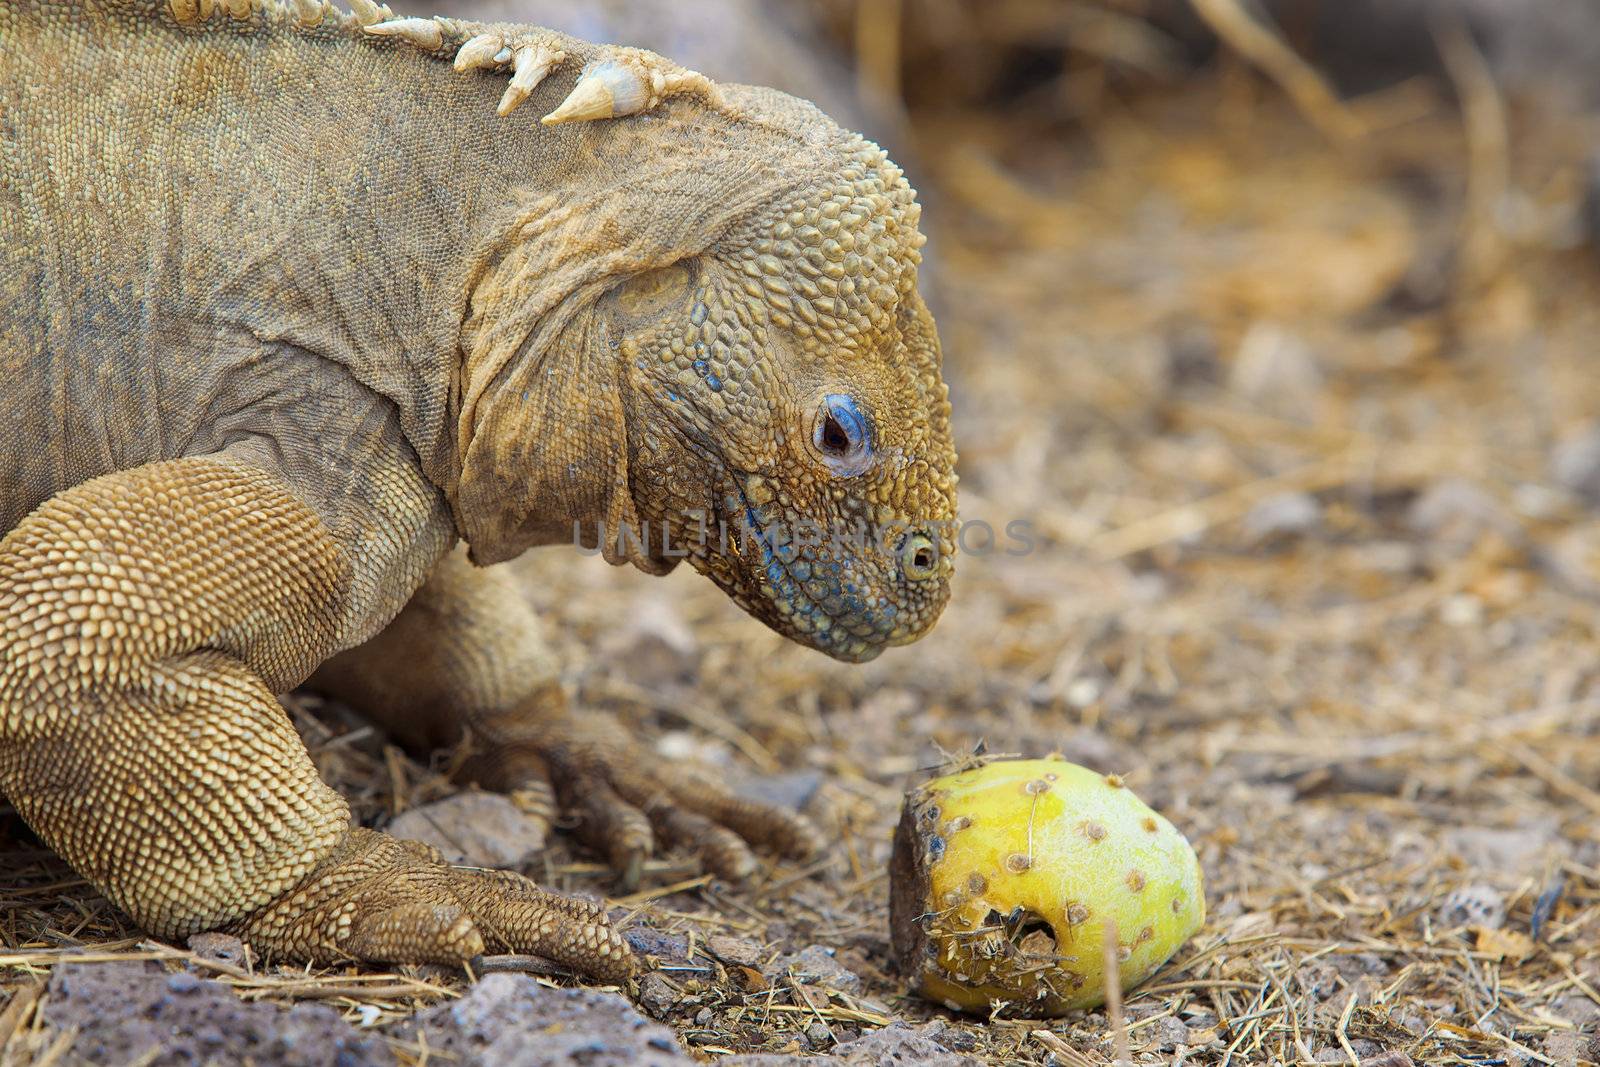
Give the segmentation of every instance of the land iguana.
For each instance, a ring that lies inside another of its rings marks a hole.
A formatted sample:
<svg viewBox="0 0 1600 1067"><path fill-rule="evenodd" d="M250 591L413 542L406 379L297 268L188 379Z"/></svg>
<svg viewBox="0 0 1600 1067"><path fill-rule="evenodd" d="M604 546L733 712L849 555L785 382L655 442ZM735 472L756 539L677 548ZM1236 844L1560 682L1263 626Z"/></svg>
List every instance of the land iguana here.
<svg viewBox="0 0 1600 1067"><path fill-rule="evenodd" d="M277 959L458 963L490 950L539 953L601 980L632 974L634 958L598 904L548 893L517 873L449 867L432 849L351 824L347 803L322 781L276 695L310 678L417 745L469 739L468 779L517 794L531 811L576 813L583 834L626 873L657 843L696 849L715 873L737 879L753 869L752 845L800 856L817 844L812 827L638 751L615 729L569 707L503 562L534 545L598 538L609 560L661 574L684 556L749 612L791 638L844 660L865 660L930 628L948 596L955 475L938 339L915 282L921 240L913 191L879 149L783 93L711 82L656 55L521 26L398 17L366 0L345 15L320 0L8 0L0 5L0 376L0 791L47 844L142 927L168 939L225 928ZM811 524L826 532L868 524L877 537L783 535Z"/></svg>

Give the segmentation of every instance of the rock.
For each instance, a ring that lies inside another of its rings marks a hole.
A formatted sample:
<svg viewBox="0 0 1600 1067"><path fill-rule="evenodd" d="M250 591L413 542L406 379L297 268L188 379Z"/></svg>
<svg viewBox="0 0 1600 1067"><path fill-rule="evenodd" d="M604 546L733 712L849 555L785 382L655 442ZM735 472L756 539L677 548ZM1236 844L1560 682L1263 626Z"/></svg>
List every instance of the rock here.
<svg viewBox="0 0 1600 1067"><path fill-rule="evenodd" d="M917 1026L898 1023L840 1043L830 1055L805 1057L780 1054L758 1054L729 1056L718 1061L724 1067L804 1067L808 1065L832 1065L836 1067L895 1067L914 1064L920 1067L981 1067L983 1061L958 1050L971 1047L970 1039L962 1032L940 1020ZM841 1028L835 1027L835 1036L844 1038Z"/></svg>
<svg viewBox="0 0 1600 1067"><path fill-rule="evenodd" d="M766 949L762 944L748 939L719 934L709 936L706 941L706 947L709 952L725 963L748 967L758 967L766 955Z"/></svg>
<svg viewBox="0 0 1600 1067"><path fill-rule="evenodd" d="M1368 952L1336 953L1327 957L1330 966L1348 982L1353 984L1360 976L1387 976L1391 971L1390 966L1381 956Z"/></svg>
<svg viewBox="0 0 1600 1067"><path fill-rule="evenodd" d="M419 1031L425 1033L429 1049L442 1053L441 1060L464 1067L583 1065L587 1067L618 1067L635 1064L657 1067L687 1067L694 1062L684 1053L670 1029L642 1017L622 995L591 990L544 987L525 974L497 973L486 975L462 998L426 1010L399 1028L404 1039L413 1043Z"/></svg>
<svg viewBox="0 0 1600 1067"><path fill-rule="evenodd" d="M1549 463L1550 473L1553 480L1591 505L1600 505L1600 423L1592 423L1580 432L1559 442L1552 451Z"/></svg>
<svg viewBox="0 0 1600 1067"><path fill-rule="evenodd" d="M1592 598L1600 598L1600 522L1588 522L1573 525L1538 555L1540 563L1556 582L1571 591Z"/></svg>
<svg viewBox="0 0 1600 1067"><path fill-rule="evenodd" d="M1588 1032L1600 1031L1600 1006L1583 994L1568 994L1557 1000L1553 1007L1556 1015L1570 1022L1579 1029Z"/></svg>
<svg viewBox="0 0 1600 1067"><path fill-rule="evenodd" d="M250 952L248 948L237 936L215 932L206 932L191 936L187 942L187 947L200 958L239 967L245 967L249 964Z"/></svg>
<svg viewBox="0 0 1600 1067"><path fill-rule="evenodd" d="M644 975L639 982L637 998L639 1004L651 1015L659 1019L669 1014L682 997L682 993L672 982L659 972L651 972Z"/></svg>
<svg viewBox="0 0 1600 1067"><path fill-rule="evenodd" d="M1503 894L1491 886L1479 884L1459 888L1450 892L1440 906L1438 913L1438 923L1444 930L1467 926L1477 926L1496 929L1503 927L1506 916L1505 900Z"/></svg>
<svg viewBox="0 0 1600 1067"><path fill-rule="evenodd" d="M1194 318L1169 324L1165 337L1167 379L1170 388L1180 389L1194 385L1212 385L1221 379L1221 370L1217 341L1214 333L1204 321Z"/></svg>
<svg viewBox="0 0 1600 1067"><path fill-rule="evenodd" d="M1272 323L1258 322L1249 328L1239 345L1230 375L1231 388L1265 411L1285 419L1308 421L1314 418L1323 385L1323 375L1313 352L1301 338Z"/></svg>
<svg viewBox="0 0 1600 1067"><path fill-rule="evenodd" d="M779 958L768 971L768 978L774 978L789 972L802 981L807 981L848 994L858 994L863 986L861 978L838 962L832 949L813 943L796 953Z"/></svg>
<svg viewBox="0 0 1600 1067"><path fill-rule="evenodd" d="M1544 1041L1543 1054L1560 1067L1578 1067L1580 1059L1587 1059L1590 1036L1576 1031L1557 1031L1548 1035Z"/></svg>
<svg viewBox="0 0 1600 1067"><path fill-rule="evenodd" d="M1378 540L1360 544L1353 547L1353 555L1359 566L1383 574L1404 577L1414 576L1423 566L1422 555L1416 546L1405 541L1391 540Z"/></svg>
<svg viewBox="0 0 1600 1067"><path fill-rule="evenodd" d="M424 842L438 848L450 863L495 868L518 868L538 855L545 846L545 827L542 821L525 814L507 798L499 794L468 790L438 801L405 811L393 819L387 829L395 836Z"/></svg>
<svg viewBox="0 0 1600 1067"><path fill-rule="evenodd" d="M171 992L181 994L186 994L199 991L202 987L201 979L192 973L185 971L169 974L166 980L167 989Z"/></svg>
<svg viewBox="0 0 1600 1067"><path fill-rule="evenodd" d="M953 1051L952 1036L957 1032L942 1020L917 1026L898 1023L873 1031L838 1047L830 1058L838 1062L863 1067L892 1064L917 1064L923 1067L978 1067L983 1062L976 1057Z"/></svg>
<svg viewBox="0 0 1600 1067"><path fill-rule="evenodd" d="M1185 1023L1173 1016L1169 1015L1156 1020L1146 1031L1148 1045L1161 1052L1174 1052L1179 1046L1188 1045L1190 1037L1189 1027Z"/></svg>
<svg viewBox="0 0 1600 1067"><path fill-rule="evenodd" d="M1443 832L1444 847L1457 855L1470 866L1487 873L1503 873L1508 880L1535 866L1541 855L1556 841L1559 829L1555 819L1530 819L1520 827L1506 829L1473 827L1452 827Z"/></svg>
<svg viewBox="0 0 1600 1067"><path fill-rule="evenodd" d="M122 1065L135 1061L157 1067L164 1065L249 1062L262 1067L392 1067L397 1061L384 1040L357 1030L328 1005L303 1003L286 1008L262 1001L244 1002L225 985L184 972L169 975L158 963L144 961L59 966L53 973L42 1009L44 1022L50 1030L78 1029L68 1060L73 1063Z"/></svg>
<svg viewBox="0 0 1600 1067"><path fill-rule="evenodd" d="M1259 502L1247 513L1242 522L1245 535L1251 542L1261 542L1281 538L1298 536L1311 532L1320 524L1323 509L1315 497L1303 492L1292 492L1275 495Z"/></svg>
<svg viewBox="0 0 1600 1067"><path fill-rule="evenodd" d="M737 794L747 799L797 811L805 808L817 793L824 780L824 775L819 770L801 770L778 775L754 777L736 787Z"/></svg>
<svg viewBox="0 0 1600 1067"><path fill-rule="evenodd" d="M1493 532L1509 539L1519 539L1520 525L1497 499L1472 482L1459 478L1446 478L1434 483L1413 502L1407 513L1406 521L1413 531L1454 551L1461 552L1471 547L1486 533Z"/></svg>
<svg viewBox="0 0 1600 1067"><path fill-rule="evenodd" d="M804 1032L805 1037L811 1048L815 1050L826 1049L833 1041L832 1032L826 1024L816 1021L808 1025Z"/></svg>
<svg viewBox="0 0 1600 1067"><path fill-rule="evenodd" d="M680 935L667 933L647 926L637 924L628 927L623 934L624 938L635 952L644 955L655 956L664 961L687 962L688 944L687 938Z"/></svg>
<svg viewBox="0 0 1600 1067"><path fill-rule="evenodd" d="M602 661L612 665L633 683L650 690L685 684L693 679L699 663L700 651L696 637L675 602L664 596L642 596L634 602L631 617L606 634L600 645Z"/></svg>

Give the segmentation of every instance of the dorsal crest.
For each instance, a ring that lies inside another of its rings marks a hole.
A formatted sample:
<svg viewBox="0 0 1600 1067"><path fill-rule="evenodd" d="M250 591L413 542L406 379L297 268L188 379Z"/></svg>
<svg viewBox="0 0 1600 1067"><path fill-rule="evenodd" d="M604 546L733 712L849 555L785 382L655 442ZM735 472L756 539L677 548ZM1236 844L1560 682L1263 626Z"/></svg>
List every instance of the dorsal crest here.
<svg viewBox="0 0 1600 1067"><path fill-rule="evenodd" d="M676 96L693 95L713 109L733 117L734 112L711 79L647 50L629 47L592 45L558 32L531 27L490 25L443 17L397 17L387 5L368 0L350 0L351 14L341 12L328 0L167 0L167 8L178 23L193 26L219 16L238 20L266 18L309 31L333 17L350 23L351 32L372 40L387 39L403 43L443 61L449 61L463 75L483 71L511 74L497 110L502 117L516 110L550 74L565 64L582 63L582 74L563 102L540 120L547 125L614 118L643 113Z"/></svg>

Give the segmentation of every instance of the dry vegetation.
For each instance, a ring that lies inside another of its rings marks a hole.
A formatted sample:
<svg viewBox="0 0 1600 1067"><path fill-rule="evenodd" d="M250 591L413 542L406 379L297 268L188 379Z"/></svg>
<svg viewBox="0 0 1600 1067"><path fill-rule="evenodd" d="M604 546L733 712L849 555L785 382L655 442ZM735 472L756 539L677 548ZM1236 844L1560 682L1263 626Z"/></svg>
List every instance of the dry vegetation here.
<svg viewBox="0 0 1600 1067"><path fill-rule="evenodd" d="M645 1002L699 1052L809 1051L892 1021L936 1018L888 973L886 856L902 789L949 754L1053 752L1116 773L1193 837L1206 873L1210 918L1201 935L1126 1005L1131 1057L1148 1063L1568 1064L1587 1057L1600 1013L1600 517L1572 480L1600 403L1595 250L1580 246L1582 124L1484 96L1464 66L1471 123L1436 89L1414 84L1353 105L1365 133L1335 145L1269 85L1225 59L1176 87L1129 94L1082 63L1002 112L944 96L912 113L936 241L938 301L959 425L965 517L1033 523L1034 551L963 560L952 604L934 635L863 668L834 664L763 631L693 574L653 580L555 550L525 564L584 703L622 716L673 758L694 755L741 777L818 771L825 782L813 804L840 844L826 860L738 893L663 861L650 891L619 901L639 923L688 938ZM34 978L68 955L188 955L144 943L11 817L0 911L0 974L14 998L0 1020L19 1063L49 1047L34 1023ZM293 704L321 765L373 822L454 787L309 696ZM368 1023L398 1018L463 986L445 973L222 971L245 997L319 998ZM1116 1036L1101 1013L1044 1023L1009 1019L1002 1008L990 1022L963 1020L940 1040L992 1062L1106 1063ZM554 886L603 892L598 865L561 851L542 870ZM769 963L813 943L832 949L855 983Z"/></svg>

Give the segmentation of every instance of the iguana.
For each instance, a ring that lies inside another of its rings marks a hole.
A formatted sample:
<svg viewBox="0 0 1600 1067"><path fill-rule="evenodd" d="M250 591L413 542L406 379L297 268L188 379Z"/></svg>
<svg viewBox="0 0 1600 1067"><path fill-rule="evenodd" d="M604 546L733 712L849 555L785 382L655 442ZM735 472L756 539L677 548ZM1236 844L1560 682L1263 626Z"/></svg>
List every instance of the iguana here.
<svg viewBox="0 0 1600 1067"><path fill-rule="evenodd" d="M815 845L814 829L646 755L567 705L502 562L534 545L599 539L609 560L661 574L683 557L780 633L841 659L862 660L926 632L947 599L956 477L935 326L917 292L918 211L911 188L879 149L782 93L711 82L656 55L520 26L398 17L366 0L342 14L320 0L5 0L0 7L0 510L0 792L47 844L145 929L168 938L225 928L278 959L457 963L487 951L537 952L601 980L632 974L632 954L597 904L547 893L519 874L448 867L430 848L352 825L346 801L322 782L276 696L310 677L418 745L470 738L471 777L548 814L559 804L625 872L657 842L696 848L715 872L738 878L754 865L747 842L798 855ZM877 536L832 535L863 524Z"/></svg>

